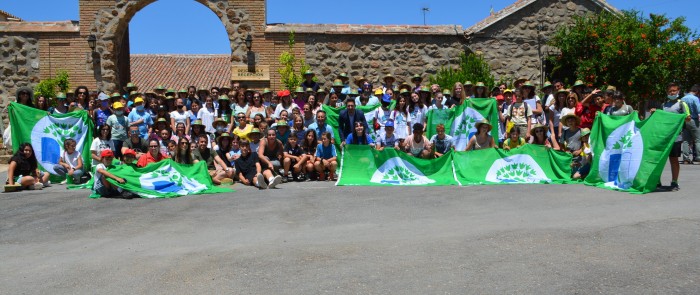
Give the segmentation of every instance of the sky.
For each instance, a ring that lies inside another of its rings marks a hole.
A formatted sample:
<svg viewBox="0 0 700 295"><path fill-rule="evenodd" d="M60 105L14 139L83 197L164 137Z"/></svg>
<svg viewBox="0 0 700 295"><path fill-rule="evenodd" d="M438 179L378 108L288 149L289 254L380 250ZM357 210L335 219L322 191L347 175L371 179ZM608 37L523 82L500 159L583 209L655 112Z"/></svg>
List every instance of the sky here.
<svg viewBox="0 0 700 295"><path fill-rule="evenodd" d="M267 23L348 24L403 24L422 25L424 20L422 8L426 7L430 10L425 14L425 20L428 25L460 25L465 29L488 16L491 8L497 11L513 3L516 0L430 0L372 1L362 0L346 1L308 0L300 1L278 0L267 0ZM230 54L230 45L223 25L213 12L203 5L192 0L159 0L147 6L136 14L130 23L130 45L132 54L176 53L183 54ZM77 0L0 0L0 8L27 21L55 21L79 19L79 6ZM633 9L647 13L665 14L672 18L685 17L687 26L700 33L700 0L607 0L610 4L621 10ZM695 17L691 17L691 12L695 12Z"/></svg>

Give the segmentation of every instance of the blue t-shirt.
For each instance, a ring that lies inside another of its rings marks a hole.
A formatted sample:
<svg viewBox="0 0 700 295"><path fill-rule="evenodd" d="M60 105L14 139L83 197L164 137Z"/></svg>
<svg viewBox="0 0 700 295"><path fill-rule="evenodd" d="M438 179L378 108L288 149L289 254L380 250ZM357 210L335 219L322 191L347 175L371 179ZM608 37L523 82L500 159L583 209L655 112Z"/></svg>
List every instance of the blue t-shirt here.
<svg viewBox="0 0 700 295"><path fill-rule="evenodd" d="M320 139L322 134L326 132L330 132L331 136L331 138L334 138L334 132L331 126L327 124L324 124L326 125L321 127L317 125L319 124L317 123L313 123L306 128L308 129L312 129L316 131L316 137Z"/></svg>
<svg viewBox="0 0 700 295"><path fill-rule="evenodd" d="M358 142L358 143L353 142L354 138L353 134L349 134L347 137L345 142L348 144L362 144ZM366 139L366 143L364 144L374 144L374 140L367 134L365 134Z"/></svg>
<svg viewBox="0 0 700 295"><path fill-rule="evenodd" d="M110 110L108 109L103 110L98 108L96 111L96 124L98 129L105 124L108 117L112 114Z"/></svg>
<svg viewBox="0 0 700 295"><path fill-rule="evenodd" d="M143 119L143 123L137 125L139 128L140 137L146 139L148 136L148 128L149 126L154 124L152 117L149 113L145 111L141 112L135 111L131 111L128 116L128 120L130 123L133 122Z"/></svg>
<svg viewBox="0 0 700 295"><path fill-rule="evenodd" d="M321 142L321 144L318 144L316 151L316 157L319 157L323 159L329 159L337 156L335 146L336 145L330 144L328 146L324 146Z"/></svg>

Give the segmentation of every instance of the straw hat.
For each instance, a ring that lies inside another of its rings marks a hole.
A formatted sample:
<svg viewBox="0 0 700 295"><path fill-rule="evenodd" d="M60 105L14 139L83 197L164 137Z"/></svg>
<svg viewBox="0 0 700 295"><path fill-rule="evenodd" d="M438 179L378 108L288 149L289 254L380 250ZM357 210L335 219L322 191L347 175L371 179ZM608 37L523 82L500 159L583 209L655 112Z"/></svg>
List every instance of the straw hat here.
<svg viewBox="0 0 700 295"><path fill-rule="evenodd" d="M493 126L491 124L487 119L482 119L482 120L478 122L475 125L476 130L477 128L477 134L479 129L480 129L482 125L484 125L488 126L488 131L491 131Z"/></svg>

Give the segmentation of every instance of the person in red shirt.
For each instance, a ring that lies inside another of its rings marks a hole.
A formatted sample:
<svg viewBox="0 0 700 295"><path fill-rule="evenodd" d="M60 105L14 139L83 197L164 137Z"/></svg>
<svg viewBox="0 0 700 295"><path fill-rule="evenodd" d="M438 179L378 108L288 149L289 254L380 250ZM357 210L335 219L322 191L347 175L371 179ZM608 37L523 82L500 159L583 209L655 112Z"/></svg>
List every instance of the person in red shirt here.
<svg viewBox="0 0 700 295"><path fill-rule="evenodd" d="M150 139L148 146L148 152L140 157L137 163L137 167L144 167L148 164L158 162L162 160L168 158L160 152L160 145L159 141L155 139Z"/></svg>
<svg viewBox="0 0 700 295"><path fill-rule="evenodd" d="M598 89L594 89L590 94L586 95L584 99L577 104L575 110L575 114L581 119L580 128L591 128L597 112L602 111L601 106L596 103L595 99L601 91Z"/></svg>

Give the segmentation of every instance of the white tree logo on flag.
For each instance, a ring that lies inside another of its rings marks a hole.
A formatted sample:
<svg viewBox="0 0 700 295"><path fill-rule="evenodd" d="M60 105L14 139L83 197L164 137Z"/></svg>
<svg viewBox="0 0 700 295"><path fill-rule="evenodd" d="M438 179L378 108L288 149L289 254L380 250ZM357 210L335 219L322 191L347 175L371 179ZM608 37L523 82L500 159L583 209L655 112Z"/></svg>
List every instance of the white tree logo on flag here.
<svg viewBox="0 0 700 295"><path fill-rule="evenodd" d="M468 107L463 111L463 113L456 117L451 127L451 131L453 138L455 150L464 150L466 147L469 139L476 133L475 123L485 119L479 112L472 108Z"/></svg>
<svg viewBox="0 0 700 295"><path fill-rule="evenodd" d="M604 182L606 186L622 189L627 189L631 187L641 164L641 160L643 155L643 143L642 136L634 121L625 124L615 129L608 137L606 141L605 148L600 157L599 164L599 175Z"/></svg>
<svg viewBox="0 0 700 295"><path fill-rule="evenodd" d="M153 190L160 193L175 193L179 195L185 195L199 192L207 189L206 186L193 179L181 175L181 173L176 170L170 165L165 165L150 173L143 174L139 179L142 189Z"/></svg>
<svg viewBox="0 0 700 295"><path fill-rule="evenodd" d="M52 167L58 163L60 157L63 152L63 145L65 140L69 138L76 140L76 150L82 152L86 139L87 125L79 118L72 117L58 118L47 116L37 122L32 130L31 137L31 143L38 161L43 169L52 174L56 174Z"/></svg>
<svg viewBox="0 0 700 295"><path fill-rule="evenodd" d="M530 183L551 182L542 169L530 155L524 154L519 154L499 159L493 162L486 176L486 181L504 183Z"/></svg>
<svg viewBox="0 0 700 295"><path fill-rule="evenodd" d="M398 185L420 185L434 183L435 181L426 177L420 170L410 163L405 161L399 157L393 157L389 159L376 170L370 181L374 183Z"/></svg>

